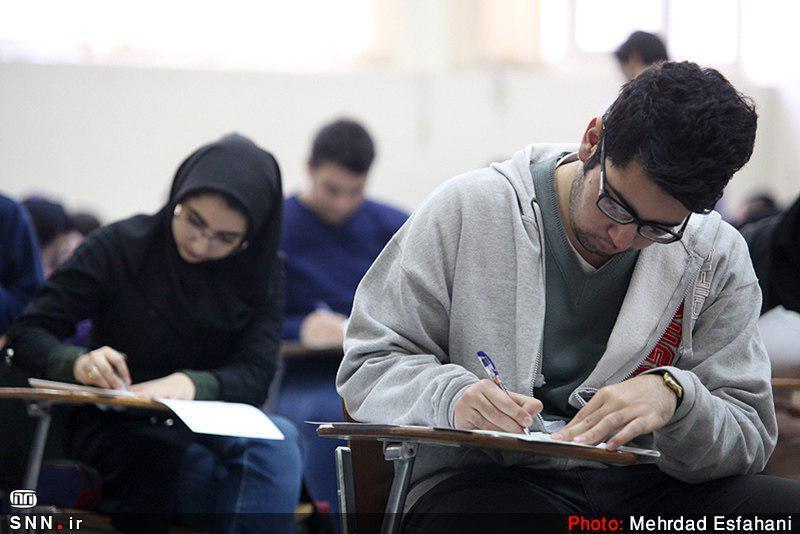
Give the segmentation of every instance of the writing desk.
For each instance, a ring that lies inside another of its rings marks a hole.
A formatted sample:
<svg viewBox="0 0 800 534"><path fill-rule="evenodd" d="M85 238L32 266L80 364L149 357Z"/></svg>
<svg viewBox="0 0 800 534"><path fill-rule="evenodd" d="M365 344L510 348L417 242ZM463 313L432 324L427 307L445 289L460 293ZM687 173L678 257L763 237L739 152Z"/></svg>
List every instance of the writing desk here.
<svg viewBox="0 0 800 534"><path fill-rule="evenodd" d="M281 342L279 350L279 357L282 359L290 359L300 357L327 358L336 358L340 360L343 356L343 351L341 347L315 348L309 348L296 341Z"/></svg>
<svg viewBox="0 0 800 534"><path fill-rule="evenodd" d="M275 375L269 389L267 402L263 408L269 413L274 413L278 407L278 401L286 374L287 367L300 367L308 365L317 368L329 369L331 376L331 381L335 380L336 370L343 357L343 351L341 347L318 348L309 348L296 341L283 341L280 346L278 356L278 363Z"/></svg>
<svg viewBox="0 0 800 534"><path fill-rule="evenodd" d="M772 378L771 382L773 390L780 389L800 389L800 378Z"/></svg>
<svg viewBox="0 0 800 534"><path fill-rule="evenodd" d="M394 474L386 501L381 531L390 534L398 532L411 477L415 457L420 444L504 450L595 461L620 465L631 465L637 463L637 457L631 452L610 451L573 445L526 441L512 437L487 435L452 429L439 429L415 426L402 426L343 422L322 424L317 429L317 434L323 437L349 440L348 447L337 447L336 460L342 533L347 534L356 532L356 486L369 485L370 500L382 500L384 495L378 495L381 491L375 482L376 472L380 470L381 465L374 465L375 454L361 448L362 458L354 458L352 453L353 441L371 441L382 444L384 460L394 463ZM358 484L353 466L355 461L363 471L359 477L370 484ZM359 497L362 508L365 501Z"/></svg>
<svg viewBox="0 0 800 534"><path fill-rule="evenodd" d="M0 387L0 400L21 400L26 402L29 415L38 419L33 441L24 478L23 489L36 490L46 443L51 421L51 406L62 404L85 405L89 404L112 407L116 409L137 409L163 411L170 411L165 405L157 401L128 397L115 397L101 396L86 392L20 387Z"/></svg>

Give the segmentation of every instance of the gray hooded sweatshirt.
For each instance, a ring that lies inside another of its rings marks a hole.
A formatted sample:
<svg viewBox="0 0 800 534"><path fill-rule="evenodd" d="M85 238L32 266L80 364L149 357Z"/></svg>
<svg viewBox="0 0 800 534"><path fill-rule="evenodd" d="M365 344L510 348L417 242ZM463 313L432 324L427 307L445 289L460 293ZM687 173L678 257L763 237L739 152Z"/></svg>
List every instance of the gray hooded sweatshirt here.
<svg viewBox="0 0 800 534"><path fill-rule="evenodd" d="M507 161L453 178L435 190L387 245L358 286L344 345L345 355L337 376L337 388L353 418L363 422L452 427L455 404L465 390L485 375L475 354L479 349L490 353L510 390L529 395L547 379L541 374L545 295L542 220L529 169L531 164L578 148L570 145L530 145ZM692 215L681 242L650 246L641 252L604 354L588 378L571 393L568 403L580 409L599 388L624 381L641 369L647 355L657 354L647 372L669 370L684 388L683 399L668 425L635 441L636 445L659 449L658 468L678 479L693 482L762 471L775 444L777 431L770 385L770 365L756 325L760 309L760 291L744 239L715 212L705 216ZM599 463L535 455L462 448L423 446L418 451L409 503L443 478L477 465L513 465L549 469L566 469L579 466L604 467ZM672 357L662 360L657 346L673 329L677 310L684 312Z"/></svg>

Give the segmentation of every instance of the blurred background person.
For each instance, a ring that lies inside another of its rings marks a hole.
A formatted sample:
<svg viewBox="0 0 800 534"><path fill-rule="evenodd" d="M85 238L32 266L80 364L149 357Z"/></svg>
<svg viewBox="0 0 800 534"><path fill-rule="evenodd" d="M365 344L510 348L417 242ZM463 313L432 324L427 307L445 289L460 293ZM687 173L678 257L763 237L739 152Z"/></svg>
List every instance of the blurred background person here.
<svg viewBox="0 0 800 534"><path fill-rule="evenodd" d="M740 229L747 225L779 214L781 210L772 194L764 192L759 192L748 196L745 201L736 208L731 215L731 224Z"/></svg>
<svg viewBox="0 0 800 534"><path fill-rule="evenodd" d="M356 289L361 279L383 248L408 217L406 213L388 205L366 198L365 190L375 155L373 139L362 124L350 119L338 119L323 126L315 135L307 163L308 181L302 192L286 198L281 246L286 266L286 314L282 333L284 341L297 340L306 348L336 348L328 359L316 357L286 359L279 388L276 412L292 420L299 427L305 462L305 476L312 498L329 502L334 512L338 507L334 452L338 442L317 437L313 426L304 421L329 421L342 419L341 403L334 382L339 363L346 319L350 313Z"/></svg>
<svg viewBox="0 0 800 534"><path fill-rule="evenodd" d="M70 218L71 218L73 228L79 232L84 237L97 228L101 227L102 223L98 217L92 213L87 211L79 211L71 214Z"/></svg>
<svg viewBox="0 0 800 534"><path fill-rule="evenodd" d="M22 204L24 205L31 217L37 237L41 256L41 261L45 278L49 278L53 271L66 260L83 240L83 235L73 228L73 222L62 205L55 201L42 196L32 196L23 200Z"/></svg>
<svg viewBox="0 0 800 534"><path fill-rule="evenodd" d="M22 206L8 197L0 195L0 347L5 344L6 334L15 318L21 313L43 281L43 276L39 251L34 231L28 215Z"/></svg>
<svg viewBox="0 0 800 534"><path fill-rule="evenodd" d="M85 234L75 227L73 218L69 216L61 204L43 196L32 196L23 200L23 204L31 217L39 246L43 271L45 279L49 278L54 271L71 256L74 251L84 239ZM74 335L65 339L65 343L81 346L86 346L90 343L91 321L87 319L76 324ZM99 221L86 220L83 227L87 229L98 223L93 229L99 227Z"/></svg>
<svg viewBox="0 0 800 534"><path fill-rule="evenodd" d="M762 316L759 326L770 356L773 376L781 378L800 378L800 329L800 320L797 315L800 310L800 197L785 212L759 218L739 228L748 244L755 271L762 291ZM765 469L765 473L800 480L800 390L775 389L774 394L779 432L778 442L771 458Z"/></svg>
<svg viewBox="0 0 800 534"><path fill-rule="evenodd" d="M660 37L652 33L641 31L635 31L614 51L619 67L627 81L631 80L649 66L657 62L670 60L666 46Z"/></svg>
<svg viewBox="0 0 800 534"><path fill-rule="evenodd" d="M345 321L350 312L356 287L371 264L392 236L407 219L407 214L391 206L366 198L365 192L369 171L375 157L375 147L372 137L360 123L347 119L338 119L322 127L315 136L307 164L308 181L301 193L286 198L281 249L285 255L287 294L286 313L282 332L284 340L298 340L305 346L311 348L341 347Z"/></svg>

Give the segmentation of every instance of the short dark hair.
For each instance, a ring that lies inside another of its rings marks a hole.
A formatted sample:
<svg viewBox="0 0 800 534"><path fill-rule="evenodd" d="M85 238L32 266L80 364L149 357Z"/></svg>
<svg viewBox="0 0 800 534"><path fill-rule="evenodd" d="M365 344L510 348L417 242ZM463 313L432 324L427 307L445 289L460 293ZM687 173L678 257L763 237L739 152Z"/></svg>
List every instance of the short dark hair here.
<svg viewBox="0 0 800 534"><path fill-rule="evenodd" d="M348 119L339 119L322 127L317 133L313 142L310 163L313 168L317 168L324 163L329 162L335 163L356 174L367 174L375 156L375 149L373 140L367 130L358 122Z"/></svg>
<svg viewBox="0 0 800 534"><path fill-rule="evenodd" d="M50 244L59 236L68 232L72 229L72 225L71 220L61 204L48 198L41 196L32 196L23 200L22 203L27 210L31 218L39 245L44 247Z"/></svg>
<svg viewBox="0 0 800 534"><path fill-rule="evenodd" d="M639 56L646 66L661 61L668 61L669 59L666 47L664 43L657 35L642 31L635 31L629 36L627 40L618 47L614 53L617 59L621 63L626 63L635 55Z"/></svg>
<svg viewBox="0 0 800 534"><path fill-rule="evenodd" d="M100 227L101 223L97 216L89 212L78 212L71 215L71 219L73 227L84 236L88 235L92 231Z"/></svg>
<svg viewBox="0 0 800 534"><path fill-rule="evenodd" d="M619 95L603 117L603 133L606 156L614 165L622 167L633 161L640 165L648 177L692 212L700 212L713 208L731 177L749 160L753 150L757 121L755 106L751 99L738 92L718 70L700 67L692 62L668 62L651 67L622 87ZM585 172L599 164L599 149L585 162Z"/></svg>

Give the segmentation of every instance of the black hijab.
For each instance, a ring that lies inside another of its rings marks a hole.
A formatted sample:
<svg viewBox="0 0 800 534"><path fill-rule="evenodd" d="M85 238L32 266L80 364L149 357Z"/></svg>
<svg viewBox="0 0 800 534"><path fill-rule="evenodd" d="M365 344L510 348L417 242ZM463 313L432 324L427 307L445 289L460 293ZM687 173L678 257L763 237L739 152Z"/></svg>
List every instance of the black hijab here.
<svg viewBox="0 0 800 534"><path fill-rule="evenodd" d="M282 220L282 197L281 176L278 164L274 157L247 138L237 134L230 134L197 150L182 163L176 172L167 204L155 215L135 217L114 225L117 236L124 245L122 253L127 269L147 300L186 336L199 336L210 329L216 333L228 333L242 329L258 310L268 306L273 282L280 271L277 267L277 256ZM240 207L248 222L246 238L248 246L221 259L192 264L183 260L178 252L171 229L174 209L179 202L198 193L219 193Z"/></svg>

